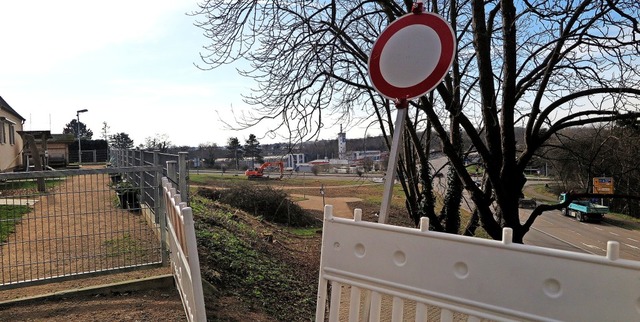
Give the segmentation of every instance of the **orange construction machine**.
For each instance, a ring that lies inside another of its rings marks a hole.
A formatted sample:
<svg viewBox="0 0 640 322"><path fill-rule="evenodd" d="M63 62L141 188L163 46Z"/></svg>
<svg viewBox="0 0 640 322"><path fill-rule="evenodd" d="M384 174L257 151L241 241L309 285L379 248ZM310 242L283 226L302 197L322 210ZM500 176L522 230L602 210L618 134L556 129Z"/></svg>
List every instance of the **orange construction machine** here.
<svg viewBox="0 0 640 322"><path fill-rule="evenodd" d="M281 180L284 175L284 162L266 162L259 167L260 168L250 169L245 171L245 175L250 179L266 179L270 177L264 174L265 170L270 167L278 167L280 175L276 180Z"/></svg>

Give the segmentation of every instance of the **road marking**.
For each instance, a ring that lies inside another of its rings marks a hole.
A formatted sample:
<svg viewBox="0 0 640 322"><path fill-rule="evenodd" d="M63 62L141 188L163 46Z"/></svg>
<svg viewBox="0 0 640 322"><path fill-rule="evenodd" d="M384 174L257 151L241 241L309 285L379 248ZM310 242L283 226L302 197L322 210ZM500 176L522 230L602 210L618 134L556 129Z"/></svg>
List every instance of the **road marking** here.
<svg viewBox="0 0 640 322"><path fill-rule="evenodd" d="M598 228L600 227L593 226L593 228L594 228L601 231L605 229L602 228Z"/></svg>
<svg viewBox="0 0 640 322"><path fill-rule="evenodd" d="M596 249L597 249L601 251L605 251L605 250L599 247L592 245L584 243L581 243L585 246L589 248Z"/></svg>
<svg viewBox="0 0 640 322"><path fill-rule="evenodd" d="M639 242L639 241L632 238L626 238L634 242Z"/></svg>
<svg viewBox="0 0 640 322"><path fill-rule="evenodd" d="M595 254L597 254L592 251L587 249L585 249L576 244L572 243L557 236L551 234L542 230L538 229L535 227L531 227L531 229L548 236L565 244L573 247L578 250L582 251L586 253Z"/></svg>
<svg viewBox="0 0 640 322"><path fill-rule="evenodd" d="M608 232L611 234L617 236L621 236L619 234L612 232Z"/></svg>
<svg viewBox="0 0 640 322"><path fill-rule="evenodd" d="M625 243L623 244L634 249L640 249L640 247L638 247L628 244Z"/></svg>

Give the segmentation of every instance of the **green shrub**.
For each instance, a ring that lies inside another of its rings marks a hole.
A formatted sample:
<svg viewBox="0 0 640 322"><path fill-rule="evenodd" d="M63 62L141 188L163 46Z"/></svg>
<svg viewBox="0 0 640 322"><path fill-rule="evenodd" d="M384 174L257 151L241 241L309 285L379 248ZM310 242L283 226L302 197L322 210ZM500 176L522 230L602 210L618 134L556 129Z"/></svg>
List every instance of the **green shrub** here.
<svg viewBox="0 0 640 322"><path fill-rule="evenodd" d="M235 185L223 190L212 190L202 188L198 190L198 195L227 204L231 206L242 210L257 217L260 217L267 221L297 227L307 226L313 223L313 218L308 215L300 206L288 199L288 195L281 190L277 190L268 186L254 185L244 183Z"/></svg>

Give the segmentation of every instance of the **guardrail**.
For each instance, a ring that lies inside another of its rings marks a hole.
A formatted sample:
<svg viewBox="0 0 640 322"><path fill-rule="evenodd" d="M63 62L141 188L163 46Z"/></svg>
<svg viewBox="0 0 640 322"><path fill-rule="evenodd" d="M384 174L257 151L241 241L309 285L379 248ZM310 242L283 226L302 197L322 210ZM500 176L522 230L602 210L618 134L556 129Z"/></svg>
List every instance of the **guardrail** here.
<svg viewBox="0 0 640 322"><path fill-rule="evenodd" d="M329 321L407 321L449 321L456 320L479 321L485 319L500 321L640 321L640 262L619 258L619 244L610 240L606 257L512 243L512 230L507 228L503 232L503 241L495 241L428 231L429 223L427 218L422 218L420 230L361 221L361 210L355 209L353 220L333 217L333 207L328 204L325 208L316 321L324 321L327 313Z"/></svg>

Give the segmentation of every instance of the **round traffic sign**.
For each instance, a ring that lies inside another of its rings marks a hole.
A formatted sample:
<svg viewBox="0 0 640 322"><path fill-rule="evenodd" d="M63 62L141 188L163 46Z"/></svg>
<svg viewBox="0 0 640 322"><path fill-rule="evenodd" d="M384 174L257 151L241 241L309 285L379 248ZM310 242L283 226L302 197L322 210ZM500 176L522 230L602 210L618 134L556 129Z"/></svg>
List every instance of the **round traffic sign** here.
<svg viewBox="0 0 640 322"><path fill-rule="evenodd" d="M409 100L424 95L437 86L444 77L452 64L456 43L454 32L448 23L439 15L427 12L419 14L408 14L396 20L386 27L374 44L368 62L369 76L375 89L383 96L392 99L405 99Z"/></svg>

